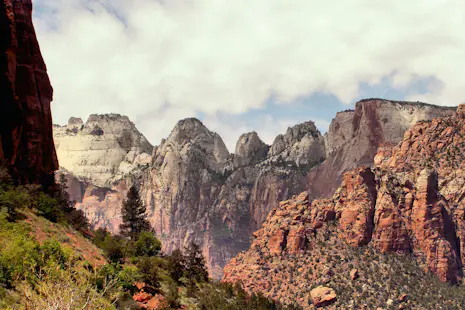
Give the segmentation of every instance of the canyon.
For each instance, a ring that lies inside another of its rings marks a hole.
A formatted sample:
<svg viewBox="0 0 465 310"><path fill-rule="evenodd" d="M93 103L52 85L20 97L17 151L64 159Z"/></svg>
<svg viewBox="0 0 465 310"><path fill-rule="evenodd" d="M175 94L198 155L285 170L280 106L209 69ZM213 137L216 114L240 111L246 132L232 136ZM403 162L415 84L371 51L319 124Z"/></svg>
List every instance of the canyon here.
<svg viewBox="0 0 465 310"><path fill-rule="evenodd" d="M119 114L91 115L86 122L72 116L66 126L53 125L50 108L53 92L32 24L32 2L5 0L0 9L1 52L0 160L18 184L39 184L47 192L63 174L67 178L68 192L78 208L84 211L93 228L106 228L116 234L121 221L120 208L130 186L136 185L147 208L147 215L167 253L193 242L200 244L212 277L239 284L248 292L261 293L286 305L297 303L306 310L318 307L360 309L395 308L400 309L460 309L464 305L455 297L463 295L462 286L445 286L440 283L463 284L465 265L465 104L455 108L434 106L423 103L368 99L357 102L355 109L338 113L331 123L328 132L322 135L311 121L293 126L267 146L254 131L240 136L233 154L229 152L220 136L206 128L199 120L192 118L179 121L169 136L153 147L128 118ZM104 255L88 240L68 226L45 224L44 219L35 216L28 221L38 238L53 233L82 251L86 260L98 265L105 263Z"/></svg>
<svg viewBox="0 0 465 310"><path fill-rule="evenodd" d="M213 277L221 277L224 265L238 253L248 249L252 241L252 233L260 228L271 210L279 206L279 202L306 190L312 199L327 197L340 183L344 172L364 164L371 165L379 146L400 142L405 131L420 120L429 120L435 117L452 115L456 109L413 102L400 102L377 99L359 101L353 110L338 113L333 120L327 133L323 136L311 121L296 125L276 137L272 145L265 145L256 132L246 133L239 137L234 154L230 154L221 137L204 126L199 120L191 118L179 121L167 138L162 140L159 146L152 147L127 117L115 114L101 115L91 115L85 123L80 119L71 118L66 126L54 125L54 137L61 167L57 177L63 173L68 180L68 191L79 209L83 210L94 228L104 227L117 234L120 218L120 207L130 186L136 184L147 207L147 215L158 236L162 240L164 251L168 253L177 248L183 248L191 242L199 243L207 260L210 273Z"/></svg>
<svg viewBox="0 0 465 310"><path fill-rule="evenodd" d="M392 288L387 279L400 275L406 279L414 267L402 268L407 265L406 261L414 261L423 272L435 274L441 281L452 283L462 282L464 271L464 215L465 105L460 105L455 115L419 122L407 131L399 144L381 146L375 157L373 166L360 167L345 173L342 178L342 183L330 199L310 200L306 191L282 203L270 213L262 228L254 233L255 239L248 251L241 253L226 266L223 280L229 282L241 282L248 291L263 292L266 296L289 303L296 299L304 309L312 309L313 304L301 296L307 296L317 285L329 285L348 295L332 306L354 304L361 292L347 284L354 282L354 271L366 286L360 307L365 306L369 296L375 297L373 302L384 303L389 299L393 300L407 291L397 282ZM385 300L378 299L384 289L377 290L376 285L385 282L389 287ZM384 265L386 257L396 262L391 265ZM366 269L374 263L375 269ZM379 256L394 253L390 256Z"/></svg>

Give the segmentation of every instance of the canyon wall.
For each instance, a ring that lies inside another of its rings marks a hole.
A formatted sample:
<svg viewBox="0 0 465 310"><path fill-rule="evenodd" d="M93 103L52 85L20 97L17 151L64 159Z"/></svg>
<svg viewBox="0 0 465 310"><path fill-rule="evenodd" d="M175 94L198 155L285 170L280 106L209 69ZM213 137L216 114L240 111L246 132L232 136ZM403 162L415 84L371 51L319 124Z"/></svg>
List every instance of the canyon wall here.
<svg viewBox="0 0 465 310"><path fill-rule="evenodd" d="M352 281L346 277L352 269L371 264L370 254L356 255L372 249L377 253L395 253L407 260L414 260L426 271L434 274L442 281L453 283L461 282L464 274L465 180L465 106L460 106L456 115L419 122L406 132L398 145L380 147L375 157L373 167L362 167L345 173L342 178L342 184L335 192L331 198L312 201L306 191L290 200L281 202L279 207L271 212L262 228L254 233L255 239L248 251L241 253L226 266L224 280L230 282L241 281L248 291L262 292L267 296L289 303L295 299L305 308L311 308L307 300L298 296L307 296L315 285L322 284L340 285L341 280L346 284ZM394 272L379 266L377 272L384 274L386 280ZM339 279L334 273L328 274L323 270L329 266L344 278ZM346 257L332 263L327 253L335 257ZM403 277L408 277L408 270L398 270ZM374 278L372 274L363 274L364 279ZM323 272L327 280L322 282ZM298 286L303 282L311 285ZM313 269L317 273L307 273ZM305 265L305 271L299 270Z"/></svg>
<svg viewBox="0 0 465 310"><path fill-rule="evenodd" d="M58 164L53 140L50 104L52 100L53 91L47 73L46 67L40 51L32 21L32 4L30 0L23 0L19 1L5 0L0 7L0 92L1 96L0 113L0 161L7 165L15 180L21 183L38 183L46 187L53 185L53 173L58 168Z"/></svg>
<svg viewBox="0 0 465 310"><path fill-rule="evenodd" d="M276 137L272 145L266 145L255 132L240 135L234 154L230 154L219 136L209 130L197 119L186 119L179 122L168 137L155 147L149 158L147 148L141 146L146 144L134 126L123 126L120 119L103 115L90 117L96 120L91 126L73 118L66 127L55 126L58 155L63 167L69 175L71 196L85 212L94 227L106 227L116 234L120 221L120 207L128 189L134 183L139 186L141 195L147 206L148 216L167 252L186 246L190 242L201 244L212 276L221 276L223 266L239 252L248 249L254 231L260 228L270 211L278 207L280 201L307 190L312 198L322 196L321 189L325 190L339 184L342 174L347 170L361 164L372 164L376 148L384 143L400 141L404 132L416 120L429 119L437 115L452 115L454 110L423 104L368 100L357 104L355 111L339 113L333 121L327 135L323 137L312 122L307 122L291 127L284 133ZM127 127L134 137L130 148L124 148L117 142L121 139L112 132L121 132L123 127ZM95 126L102 129L101 135L90 134ZM133 160L141 157L148 161Z"/></svg>

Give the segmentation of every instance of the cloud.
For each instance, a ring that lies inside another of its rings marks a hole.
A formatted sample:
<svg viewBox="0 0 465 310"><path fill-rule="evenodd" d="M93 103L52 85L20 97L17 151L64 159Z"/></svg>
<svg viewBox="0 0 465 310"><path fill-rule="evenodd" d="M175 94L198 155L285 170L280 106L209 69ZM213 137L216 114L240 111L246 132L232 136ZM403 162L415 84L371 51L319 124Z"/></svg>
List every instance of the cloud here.
<svg viewBox="0 0 465 310"><path fill-rule="evenodd" d="M296 0L221 0L216 1L206 0L35 0L35 23L42 50L55 91L53 109L55 121L63 123L69 116L83 116L93 113L115 112L125 114L132 118L153 143L168 134L167 127L183 116L193 116L202 112L207 118L223 112L236 116L261 107L271 95L284 105L317 92L331 93L348 105L359 95L361 83L376 84L384 77L391 76L395 87L404 87L417 77L434 79L426 91L408 98L444 105L455 105L464 100L465 60L465 3L460 0L367 1L363 0L338 1Z"/></svg>

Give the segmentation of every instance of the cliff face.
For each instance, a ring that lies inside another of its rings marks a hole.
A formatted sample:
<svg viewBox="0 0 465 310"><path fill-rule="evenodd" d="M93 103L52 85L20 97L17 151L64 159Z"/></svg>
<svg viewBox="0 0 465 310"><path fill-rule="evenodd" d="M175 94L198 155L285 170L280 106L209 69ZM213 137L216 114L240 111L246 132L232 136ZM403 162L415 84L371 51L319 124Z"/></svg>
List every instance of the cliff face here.
<svg viewBox="0 0 465 310"><path fill-rule="evenodd" d="M54 126L53 130L60 166L73 173L77 177L84 179L98 186L108 186L123 175L129 173L134 170L149 165L152 161L152 152L153 148L144 136L137 130L135 126L127 117L116 114L107 114L103 115L90 115L86 123L78 118L70 118L66 126Z"/></svg>
<svg viewBox="0 0 465 310"><path fill-rule="evenodd" d="M283 135L277 137L272 146L264 144L255 132L242 135L237 143L235 155L230 154L219 136L209 130L197 119L184 119L177 124L168 138L154 148L150 163L112 177L101 183L95 182L101 174L96 162L107 160L101 157L114 150L103 152L97 147L95 156L91 157L88 149L96 145L95 140L101 137L90 135L85 127L80 120L71 119L67 127L54 126L60 163L75 162L61 169L68 177L69 191L78 208L83 209L94 227L105 227L116 233L120 222L120 206L130 186L135 183L139 186L141 195L147 206L149 219L163 243L165 252L186 246L192 241L202 245L212 276L221 276L223 265L238 252L248 247L251 233L260 226L270 210L276 207L279 201L306 189L305 173L311 167L321 162L325 155L323 138L311 121L291 128ZM111 169L103 169L108 175L121 170L120 156ZM79 162L87 162L91 174L87 174ZM101 140L109 144L111 136ZM107 126L115 127L113 119Z"/></svg>
<svg viewBox="0 0 465 310"><path fill-rule="evenodd" d="M417 122L423 120L431 120L432 118L449 116L455 113L455 108L441 107L421 103L388 101L379 99L367 99L357 103L354 111L339 112L331 123L328 131L325 135L327 159L324 163L310 171L308 176L309 192L312 199L330 197L340 184L343 173L362 165L372 165L374 157L379 146L383 145L396 144L401 140L405 132Z"/></svg>
<svg viewBox="0 0 465 310"><path fill-rule="evenodd" d="M195 119L186 119L177 124L168 138L153 150L150 165L130 164L131 160L122 160L128 150L119 146L115 128L119 126L117 118L99 117L107 120L98 124L103 130L103 136L89 134L94 126L84 125L79 119L71 119L67 127L54 127L60 163L74 163L66 167L69 173L78 175L77 179L70 174L72 182L69 189L72 197L84 211L94 227L105 227L116 233L120 222L120 207L129 187L134 183L139 184L141 195L147 205L149 218L163 242L166 252L182 248L192 241L201 244L212 276L221 276L223 266L239 252L247 249L250 245L252 233L261 227L269 212L278 206L279 201L287 199L305 190L310 191L318 186L306 173L318 171L317 178L324 178L326 172L332 180L328 186L336 184L344 170L360 163L364 154L371 154L382 141L401 141L400 133L395 136L389 128L404 125L416 118L422 119L437 114L451 114L450 110L432 106L422 106L390 103L382 101L368 101L357 104L361 116L354 126L354 112L340 113L331 125L333 129L323 138L311 121L291 127L283 134L277 136L271 146L265 145L255 132L243 134L238 140L234 154L229 154L221 138ZM401 117L392 117L392 124L384 126L380 135L370 140L359 136L371 133L370 116L388 115L392 105L411 112L407 123ZM106 147L94 147L99 139L114 146L105 151ZM137 150L135 157L145 156L141 144L132 144ZM106 164L113 153L121 154L113 164ZM123 174L121 166L127 163L130 168ZM132 127L130 135L140 136L136 129ZM102 176L100 184L95 181ZM376 111L370 114L365 110ZM347 131L351 138L345 136Z"/></svg>
<svg viewBox="0 0 465 310"><path fill-rule="evenodd" d="M0 105L0 160L5 162L10 168L15 179L23 183L40 183L46 187L53 184L53 173L58 167L52 132L52 123L50 107L53 91L47 73L46 66L42 58L32 22L32 4L30 0L23 0L19 1L5 0L0 7L0 73L0 92L2 101Z"/></svg>
<svg viewBox="0 0 465 310"><path fill-rule="evenodd" d="M361 252L373 249L375 253L397 253L401 259L416 261L421 268L435 274L440 280L455 283L463 279L465 258L463 245L465 221L464 213L465 118L462 105L455 115L418 123L406 132L401 142L395 147L381 147L376 156L374 167L358 168L343 175L342 184L330 199L310 201L306 192L288 201L282 202L278 208L270 213L262 228L254 233L255 238L249 250L238 255L224 269L224 280L231 282L242 281L246 290L262 292L266 295L289 303L295 299L305 308L311 307L304 298L315 285L332 283L336 287L340 281L351 282L343 277L353 269L372 264L370 256L353 255L351 248ZM328 275L324 270L330 262L325 254L321 254L322 247L336 255L345 258L330 264L337 272ZM385 270L382 265L376 270L387 277L395 277L396 270ZM312 266L313 274L300 270L303 266ZM364 295L376 294L376 289L369 287ZM404 278L410 277L407 270L398 270ZM325 282L320 279L322 272L330 279ZM368 273L363 275L366 281L374 276ZM349 296L353 287L346 286ZM309 285L299 286L303 281Z"/></svg>

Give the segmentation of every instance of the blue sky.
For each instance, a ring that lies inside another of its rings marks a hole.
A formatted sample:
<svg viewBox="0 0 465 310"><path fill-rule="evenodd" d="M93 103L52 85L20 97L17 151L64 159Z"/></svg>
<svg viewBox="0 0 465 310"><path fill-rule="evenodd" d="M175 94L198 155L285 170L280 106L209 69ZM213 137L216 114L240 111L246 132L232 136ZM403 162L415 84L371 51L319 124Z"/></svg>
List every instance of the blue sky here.
<svg viewBox="0 0 465 310"><path fill-rule="evenodd" d="M39 41L55 92L52 108L55 123L64 124L70 116L86 118L90 113L119 113L128 115L153 144L158 144L161 138L166 137L176 122L185 117L198 117L211 129L220 133L231 152L240 134L254 130L269 144L276 135L285 131L286 127L312 119L323 133L336 112L352 108L359 99L377 97L394 100L416 100L443 105L456 105L464 100L463 87L465 60L465 4L458 0L414 0L400 4L381 1L349 0L345 2L304 0L287 1L277 0L230 1L186 0L159 1L155 0L34 0L34 20Z"/></svg>

